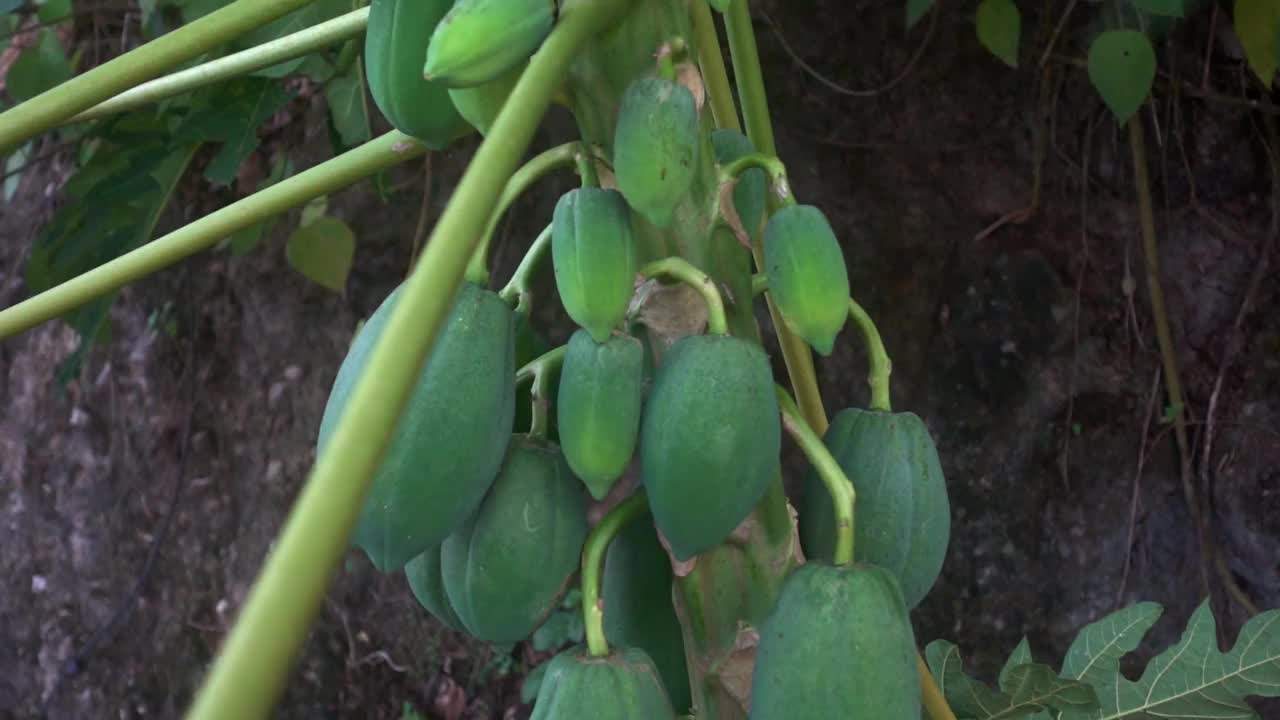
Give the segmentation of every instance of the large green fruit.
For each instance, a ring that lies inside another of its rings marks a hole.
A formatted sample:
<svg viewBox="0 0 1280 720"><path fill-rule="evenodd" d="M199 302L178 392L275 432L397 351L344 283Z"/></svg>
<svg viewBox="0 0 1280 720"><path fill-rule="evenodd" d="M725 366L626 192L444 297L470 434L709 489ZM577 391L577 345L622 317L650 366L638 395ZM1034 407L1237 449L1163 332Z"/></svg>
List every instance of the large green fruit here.
<svg viewBox="0 0 1280 720"><path fill-rule="evenodd" d="M786 324L823 356L831 355L836 338L848 319L850 294L848 275L840 245L824 213L817 207L806 205L793 205L777 211L766 224L764 235L764 261L770 292Z"/></svg>
<svg viewBox="0 0 1280 720"><path fill-rule="evenodd" d="M449 96L461 115L483 135L487 136L490 128L521 76L527 63L523 63L491 81L477 86L449 89Z"/></svg>
<svg viewBox="0 0 1280 720"><path fill-rule="evenodd" d="M669 557L659 541L651 516L646 513L627 524L610 544L606 557L603 579L604 627L607 640L612 644L641 649L652 659L669 694L672 704L678 712L688 711L692 704L682 631L672 598L673 574Z"/></svg>
<svg viewBox="0 0 1280 720"><path fill-rule="evenodd" d="M586 329L597 342L604 343L624 318L634 290L637 267L637 255L628 206L622 195L616 190L596 188L576 188L562 195L554 208L552 230L552 258L557 290L566 313L579 325Z"/></svg>
<svg viewBox="0 0 1280 720"><path fill-rule="evenodd" d="M921 698L914 633L901 593L893 576L879 567L858 565L837 567L811 562L794 571L785 583L774 608L762 624L752 681L750 720L793 720L797 718L840 718L844 720L918 720L921 716Z"/></svg>
<svg viewBox="0 0 1280 720"><path fill-rule="evenodd" d="M724 541L758 503L780 470L781 423L770 364L762 348L748 341L725 334L682 337L668 350L656 372L642 423L640 444L642 477L655 521L677 559L683 561Z"/></svg>
<svg viewBox="0 0 1280 720"><path fill-rule="evenodd" d="M855 487L855 560L881 566L896 575L908 608L914 608L929 592L940 573L949 542L951 524L949 498L937 450L924 422L913 413L896 413L848 408L835 415L823 441ZM805 479L799 519L800 538L806 557L832 562L835 538L831 499L817 473L811 469Z"/></svg>
<svg viewBox="0 0 1280 720"><path fill-rule="evenodd" d="M396 427L382 463L376 473L353 535L353 543L364 550L378 570L390 573L444 539L477 507L497 475L514 422L514 339L512 310L496 294L468 281L461 285L444 325ZM356 336L338 372L320 423L317 446L322 451L334 429L398 298L399 287L384 300Z"/></svg>
<svg viewBox="0 0 1280 720"><path fill-rule="evenodd" d="M618 187L632 208L661 229L672 226L675 208L688 195L696 173L700 148L698 112L693 95L687 88L671 80L652 76L635 79L627 88L621 100L613 147L613 164Z"/></svg>
<svg viewBox="0 0 1280 720"><path fill-rule="evenodd" d="M580 645L560 653L550 661L540 687L530 720L674 720L675 713L652 660L641 649L614 647L606 657L593 657Z"/></svg>
<svg viewBox="0 0 1280 720"><path fill-rule="evenodd" d="M452 0L371 0L364 50L365 73L375 104L395 128L421 141L431 149L440 149L473 131L454 106L443 83L426 81L422 74L422 66L432 31L453 5Z"/></svg>
<svg viewBox="0 0 1280 720"><path fill-rule="evenodd" d="M586 498L579 480L573 476L559 449L523 435L513 436L503 468L475 514L442 544L442 573L447 597L467 631L479 640L496 643L513 643L526 639L557 606L578 566L587 531Z"/></svg>
<svg viewBox="0 0 1280 720"><path fill-rule="evenodd" d="M556 0L458 0L434 29L421 71L425 77L438 80L452 87L471 87L492 81L529 58L551 31L556 17Z"/></svg>
<svg viewBox="0 0 1280 720"><path fill-rule="evenodd" d="M557 411L561 445L569 466L597 500L603 499L626 468L634 454L638 438L641 413L644 352L642 343L632 336L618 335L598 344L585 329L579 329L570 338L560 374Z"/></svg>
<svg viewBox="0 0 1280 720"><path fill-rule="evenodd" d="M444 589L442 576L441 551L440 546L435 546L409 561L404 568L412 593L422 606L434 617L450 628L461 631L465 629L449 601Z"/></svg>
<svg viewBox="0 0 1280 720"><path fill-rule="evenodd" d="M768 178L764 171L759 168L752 168L739 175L734 190L734 202L735 208L744 227L753 238L758 231L764 212L767 199ZM711 140L718 164L725 165L745 155L756 152L748 137L739 131L728 129L718 129L712 133Z"/></svg>

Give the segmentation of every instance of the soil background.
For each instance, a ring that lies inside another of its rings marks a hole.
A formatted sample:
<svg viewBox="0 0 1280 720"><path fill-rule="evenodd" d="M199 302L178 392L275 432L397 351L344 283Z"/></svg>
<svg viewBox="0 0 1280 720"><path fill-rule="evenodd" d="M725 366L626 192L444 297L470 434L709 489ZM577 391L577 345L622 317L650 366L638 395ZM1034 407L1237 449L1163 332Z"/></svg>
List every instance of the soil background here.
<svg viewBox="0 0 1280 720"><path fill-rule="evenodd" d="M990 679L1024 635L1037 658L1056 667L1080 627L1139 599L1160 603L1165 614L1132 658L1130 674L1175 640L1208 586L1223 648L1230 647L1247 614L1225 589L1226 576L1260 608L1280 608L1280 283L1273 272L1280 196L1275 174L1275 103L1250 82L1227 10L1201 9L1166 38L1155 98L1139 115L1146 133L1168 319L1187 398L1189 463L1183 468L1166 408L1127 135L1110 119L1077 61L1099 18L1098 3L1082 3L1067 20L1045 65L1039 61L1068 2L1023 3L1023 46L1017 71L998 63L975 39L971 4L948 3L906 33L901 1L755 2L758 38L779 148L799 199L824 209L842 240L855 294L879 323L893 359L894 408L919 413L937 439L951 494L954 530L943 575L913 617L921 646L939 637L957 642L975 674ZM0 718L179 718L238 610L314 459L315 435L330 385L355 327L405 274L420 213L436 218L477 144L473 139L389 173L397 192L388 202L363 184L331 196L331 211L357 230L358 251L347 289L341 296L312 285L287 265L282 247L296 211L250 256L204 252L125 289L112 310L113 342L97 349L77 383L59 389L53 368L77 346L76 333L56 321L0 343ZM479 645L439 625L418 607L401 575L381 576L353 550L328 595L276 717L398 718L407 704L431 718L523 718L530 712L518 696L523 675L547 653ZM0 209L0 307L27 297L22 271L32 240L55 206L70 163L57 154L24 177L16 197ZM298 98L263 134L264 150L287 145L301 169L331 156L322 97ZM560 176L540 185L511 211L497 239L495 282L503 282L571 179ZM866 367L857 340L847 331L832 356L816 360L828 413L867 402ZM193 178L162 225L174 228L249 192L245 187L214 190ZM1204 564L1184 485L1196 496L1217 563ZM563 342L572 328L561 314L546 310L536 320L550 341ZM566 139L571 126L557 116L537 138L537 149ZM148 321L156 311L172 313L172 336ZM1280 718L1280 706L1254 701L1263 717ZM793 479L803 466L791 447L786 460Z"/></svg>

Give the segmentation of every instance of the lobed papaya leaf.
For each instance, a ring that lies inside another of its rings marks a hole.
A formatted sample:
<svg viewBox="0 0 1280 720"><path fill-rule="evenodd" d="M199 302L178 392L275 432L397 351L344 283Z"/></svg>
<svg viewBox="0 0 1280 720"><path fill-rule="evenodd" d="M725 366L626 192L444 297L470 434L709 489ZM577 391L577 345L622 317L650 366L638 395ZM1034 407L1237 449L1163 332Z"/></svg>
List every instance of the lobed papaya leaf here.
<svg viewBox="0 0 1280 720"><path fill-rule="evenodd" d="M239 78L232 81L207 88L195 94L192 110L174 135L179 142L195 141L221 143L221 147L206 169L205 178L217 185L228 185L235 179L241 164L259 145L258 128L293 97L280 83L257 78Z"/></svg>
<svg viewBox="0 0 1280 720"><path fill-rule="evenodd" d="M1030 657L1024 643L1013 654L1001 674L1001 690L995 690L964 674L960 653L956 645L944 640L936 640L925 649L928 665L956 716L964 720L1010 720L1029 717L1048 718L1050 711L1067 712L1072 711L1087 712L1100 706L1094 689L1084 682L1060 678L1049 666L1032 662L1016 662L1022 656Z"/></svg>

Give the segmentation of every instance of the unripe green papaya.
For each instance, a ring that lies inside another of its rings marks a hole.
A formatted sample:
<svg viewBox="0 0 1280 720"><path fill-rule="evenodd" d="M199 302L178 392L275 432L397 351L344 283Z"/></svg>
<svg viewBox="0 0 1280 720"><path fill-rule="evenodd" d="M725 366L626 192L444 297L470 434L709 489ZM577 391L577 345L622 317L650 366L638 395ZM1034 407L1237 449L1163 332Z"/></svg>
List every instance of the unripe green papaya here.
<svg viewBox="0 0 1280 720"><path fill-rule="evenodd" d="M769 181L764 171L759 168L751 168L739 175L734 190L734 202L735 208L744 227L753 238L758 231L765 209ZM750 140L741 132L730 129L719 129L712 132L711 139L718 164L725 165L745 155L754 153L755 149Z"/></svg>
<svg viewBox="0 0 1280 720"><path fill-rule="evenodd" d="M752 680L750 720L793 720L797 718L840 718L844 720L920 720L921 698L914 633L902 595L893 576L881 568L865 565L837 567L812 561L795 570L785 582L775 606L762 624Z"/></svg>
<svg viewBox="0 0 1280 720"><path fill-rule="evenodd" d="M817 207L806 205L793 205L777 211L766 224L764 236L764 259L770 292L787 325L824 357L831 354L836 338L848 319L850 290L848 276L843 254L836 236L824 213Z"/></svg>
<svg viewBox="0 0 1280 720"><path fill-rule="evenodd" d="M666 229L673 224L675 207L688 195L697 171L700 148L698 112L693 94L681 84L660 77L650 76L636 79L629 84L621 99L613 146L613 167L619 189L631 207L656 226Z"/></svg>
<svg viewBox="0 0 1280 720"><path fill-rule="evenodd" d="M612 541L607 552L602 583L605 634L609 644L642 649L654 662L676 712L687 712L692 704L682 630L673 602L672 593L674 577L669 557L659 541L651 516L646 513L627 524Z"/></svg>
<svg viewBox="0 0 1280 720"><path fill-rule="evenodd" d="M513 311L495 293L468 281L460 287L444 325L396 427L382 463L376 473L353 535L353 543L364 551L381 572L393 572L449 535L479 504L498 472L514 421L514 348ZM336 376L320 425L317 448L323 451L399 297L399 287L383 301L355 338Z"/></svg>
<svg viewBox="0 0 1280 720"><path fill-rule="evenodd" d="M557 418L562 448L568 463L576 476L581 479L596 500L603 499L626 468L635 452L641 415L644 350L641 342L632 336L619 335L598 344L585 329L579 329L570 337L560 374L557 404Z"/></svg>
<svg viewBox="0 0 1280 720"><path fill-rule="evenodd" d="M642 478L655 521L677 560L683 561L724 541L755 507L780 469L781 423L770 364L762 348L746 340L725 334L682 337L667 351L656 372L642 423L640 445Z"/></svg>
<svg viewBox="0 0 1280 720"><path fill-rule="evenodd" d="M447 597L443 584L440 546L434 546L408 562L404 569L411 591L422 607L438 620L452 629L459 631L466 631Z"/></svg>
<svg viewBox="0 0 1280 720"><path fill-rule="evenodd" d="M421 70L426 78L440 81L451 87L472 87L492 81L529 58L551 31L556 19L556 0L457 0L432 33Z"/></svg>
<svg viewBox="0 0 1280 720"><path fill-rule="evenodd" d="M951 524L949 498L937 450L924 422L913 413L896 413L848 408L834 416L823 441L855 487L855 560L880 566L896 575L908 608L915 608L932 587L940 573L947 550ZM830 497L816 471L811 469L805 479L799 519L799 532L805 556L831 562L835 543L834 521Z"/></svg>
<svg viewBox="0 0 1280 720"><path fill-rule="evenodd" d="M431 33L453 4L452 0L371 0L364 50L365 71L371 94L378 108L395 128L418 139L431 149L441 149L473 131L454 106L443 83L426 81L421 70Z"/></svg>
<svg viewBox="0 0 1280 720"><path fill-rule="evenodd" d="M449 88L449 96L463 118L482 135L487 136L490 128L521 76L528 63L522 63L491 81L476 86L461 88Z"/></svg>
<svg viewBox="0 0 1280 720"><path fill-rule="evenodd" d="M583 646L576 646L559 654L549 662L529 720L674 720L675 713L652 660L639 648L612 648L608 656L592 657Z"/></svg>
<svg viewBox="0 0 1280 720"><path fill-rule="evenodd" d="M558 201L553 213L552 236L552 260L557 289L566 312L576 323L586 329L597 342L604 343L624 318L634 290L637 267L637 254L628 207L622 195L617 190L597 188L576 188L565 193Z"/></svg>
<svg viewBox="0 0 1280 720"><path fill-rule="evenodd" d="M477 639L495 643L513 643L526 639L555 609L576 571L587 532L586 497L579 480L573 476L559 449L524 435L513 436L503 467L475 514L443 543L441 551L443 582L450 602L467 631Z"/></svg>

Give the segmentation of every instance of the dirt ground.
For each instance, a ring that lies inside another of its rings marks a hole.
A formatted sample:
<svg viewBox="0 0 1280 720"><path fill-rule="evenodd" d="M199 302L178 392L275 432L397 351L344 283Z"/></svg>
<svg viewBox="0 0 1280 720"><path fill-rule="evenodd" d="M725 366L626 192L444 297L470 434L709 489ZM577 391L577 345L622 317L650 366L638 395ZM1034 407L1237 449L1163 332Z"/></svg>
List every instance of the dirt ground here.
<svg viewBox="0 0 1280 720"><path fill-rule="evenodd" d="M1047 3L1043 15L1025 7L1022 70L999 65L975 40L970 10L949 7L904 35L901 2L760 4L757 28L778 142L799 199L823 207L842 238L855 295L878 321L894 361L894 405L924 417L937 439L951 494L954 530L943 576L913 617L921 644L943 637L959 644L972 670L989 679L1023 635L1038 658L1056 667L1080 626L1139 599L1159 602L1166 612L1134 657L1142 662L1171 644L1209 586L1225 648L1248 615L1224 588L1225 575L1259 608L1280 608L1280 285L1276 280L1280 189L1269 159L1264 118L1275 121L1276 105L1252 113L1233 100L1247 93L1238 44L1219 31L1209 54L1206 15L1174 35L1186 90L1176 101L1166 90L1144 113L1168 320L1187 397L1187 465L1164 413L1161 360L1148 288L1128 137L1105 114L1082 69L1056 59L1035 65L1066 2ZM96 352L78 384L54 386L54 368L76 345L73 331L55 322L0 343L0 577L0 718L180 717L215 653L311 465L321 410L352 331L404 275L425 189L435 218L476 145L470 142L393 173L401 194L388 203L362 185L331 197L333 212L355 228L360 246L345 296L308 284L283 259L284 227L249 257L205 252L126 289L112 311L114 342ZM522 676L546 654L481 646L437 624L417 606L402 576L382 577L354 550L327 598L277 717L399 718L406 703L440 720L528 717L519 695ZM56 162L27 175L14 201L0 208L0 307L27 297L21 269L39 223L50 214L67 167ZM501 233L494 282L503 282L567 185L562 177L540 186L518 204ZM867 402L864 358L851 336L817 364L828 412ZM293 120L263 138L265 146L288 144L301 168L328 157L323 104L294 102ZM191 184L166 226L192 220L232 198ZM1081 56L1075 37L1096 22L1083 6L1060 39L1056 56ZM1205 564L1184 487L1195 496L1213 548ZM858 92L834 90L805 72L784 48L780 36L829 81ZM552 342L568 338L565 319L549 312L539 319ZM172 337L148 321L156 311L172 311L178 331ZM538 138L540 148L564 138L562 123ZM1030 206L1037 177L1039 206L1010 222L996 222ZM1280 706L1256 702L1264 717L1280 717Z"/></svg>

